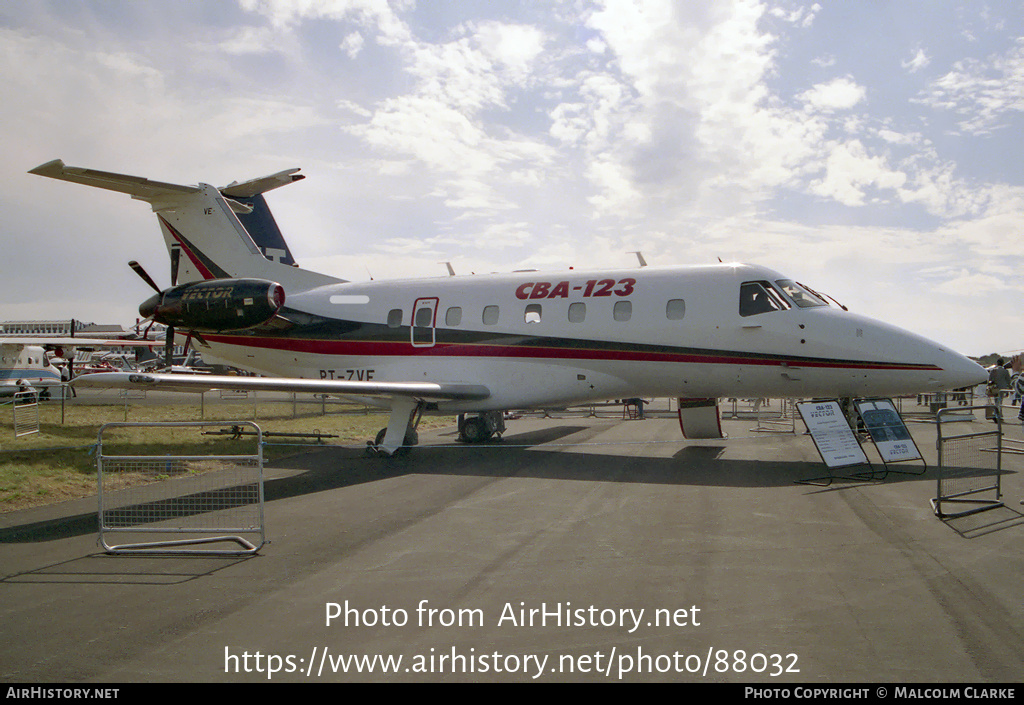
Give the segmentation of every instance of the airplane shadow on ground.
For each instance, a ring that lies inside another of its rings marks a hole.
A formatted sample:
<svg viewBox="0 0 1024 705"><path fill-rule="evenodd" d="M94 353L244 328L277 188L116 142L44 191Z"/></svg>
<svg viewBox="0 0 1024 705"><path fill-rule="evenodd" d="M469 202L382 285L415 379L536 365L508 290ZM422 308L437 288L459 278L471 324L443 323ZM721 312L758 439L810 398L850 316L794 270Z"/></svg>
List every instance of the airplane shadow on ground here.
<svg viewBox="0 0 1024 705"><path fill-rule="evenodd" d="M419 446L406 456L391 458L368 455L363 448L337 446L311 449L267 464L268 473L298 471L264 481L264 501L271 502L414 474L562 480L746 488L785 487L827 474L822 462L742 460L722 458L726 445L687 445L669 457L651 457L632 454L644 444L630 443L585 445L604 429L578 425L562 425L523 433L506 435L501 441L470 445L459 443L430 443ZM54 540L98 532L98 516L93 512L0 529L0 543L27 543ZM933 467L920 475L890 473L884 482L936 481ZM837 474L836 482L825 488L808 486L808 492L831 491L865 483L842 481Z"/></svg>

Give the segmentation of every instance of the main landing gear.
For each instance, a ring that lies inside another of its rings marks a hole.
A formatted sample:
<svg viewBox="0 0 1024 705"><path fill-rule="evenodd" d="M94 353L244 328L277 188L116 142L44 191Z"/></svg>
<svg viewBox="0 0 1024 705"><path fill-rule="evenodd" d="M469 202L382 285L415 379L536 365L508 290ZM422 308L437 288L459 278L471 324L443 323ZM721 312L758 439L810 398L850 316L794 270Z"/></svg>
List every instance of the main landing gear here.
<svg viewBox="0 0 1024 705"><path fill-rule="evenodd" d="M380 430L373 441L368 441L366 450L368 454L390 457L398 457L408 454L412 447L418 444L417 428L422 415L424 405L413 400L396 400L392 407L388 425ZM468 443L480 443L501 435L506 430L503 411L490 411L467 417L461 413L458 420L459 440Z"/></svg>
<svg viewBox="0 0 1024 705"><path fill-rule="evenodd" d="M412 446L418 445L418 434L416 428L410 427L406 431L402 444L397 448L390 455L397 457L406 455L410 451ZM367 452L374 454L388 454L382 447L387 431L387 427L380 429L373 442L367 441Z"/></svg>
<svg viewBox="0 0 1024 705"><path fill-rule="evenodd" d="M499 411L482 412L478 415L467 418L465 414L460 414L458 419L459 435L459 440L468 443L477 443L486 441L495 436L499 437L506 430L503 412Z"/></svg>
<svg viewBox="0 0 1024 705"><path fill-rule="evenodd" d="M413 399L396 399L392 404L388 425L380 430L372 442L368 441L366 450L369 455L398 456L407 454L411 447L418 444L418 435L416 429L422 416L423 404Z"/></svg>

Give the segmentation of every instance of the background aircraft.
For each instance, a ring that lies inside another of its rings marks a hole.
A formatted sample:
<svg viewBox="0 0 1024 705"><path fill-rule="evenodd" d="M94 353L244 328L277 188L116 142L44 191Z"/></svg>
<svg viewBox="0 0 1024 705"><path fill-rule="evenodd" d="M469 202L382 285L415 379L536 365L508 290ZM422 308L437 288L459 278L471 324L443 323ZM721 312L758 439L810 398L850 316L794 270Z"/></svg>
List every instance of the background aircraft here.
<svg viewBox="0 0 1024 705"><path fill-rule="evenodd" d="M28 387L38 389L42 398L49 398L52 388L62 385L62 370L52 363L55 358L64 358L70 365L78 348L90 349L114 347L151 347L162 344L148 341L102 338L19 335L21 336L0 336L0 395L9 395Z"/></svg>
<svg viewBox="0 0 1024 705"><path fill-rule="evenodd" d="M984 370L961 355L911 333L831 306L821 295L776 271L743 264L599 271L525 272L394 281L349 282L297 268L286 254L262 252L255 222L265 223L269 213L245 222L265 207L261 193L299 180L296 169L222 188L169 184L138 177L67 166L57 159L33 169L30 173L121 192L152 205L171 256L172 286L163 290L145 276L157 293L139 308L143 315L191 334L206 359L217 358L276 379L181 375L103 374L86 377L79 384L177 389L269 389L326 393L356 398L390 408L389 425L378 434L376 447L388 454L415 442L414 426L421 412L472 413L461 428L465 440L484 440L499 428L502 410L557 406L616 398L677 396L691 401L681 404L680 422L689 435L719 435L716 397L876 396L961 387L985 381Z"/></svg>

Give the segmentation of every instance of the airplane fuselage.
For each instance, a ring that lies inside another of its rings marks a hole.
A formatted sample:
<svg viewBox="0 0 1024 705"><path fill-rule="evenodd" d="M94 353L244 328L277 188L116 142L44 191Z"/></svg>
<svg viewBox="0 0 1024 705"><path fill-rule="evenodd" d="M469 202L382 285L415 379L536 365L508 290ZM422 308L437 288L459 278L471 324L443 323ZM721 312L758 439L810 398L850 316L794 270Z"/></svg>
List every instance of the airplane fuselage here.
<svg viewBox="0 0 1024 705"><path fill-rule="evenodd" d="M493 391L486 401L440 403L440 410L493 410L534 406L552 406L629 396L716 397L720 396L787 397L891 395L946 388L971 372L960 356L916 335L817 301L803 307L785 291L792 283L783 275L761 266L731 265L591 271L538 272L330 284L289 296L281 314L295 325L279 332L260 330L204 336L212 355L261 373L316 379L465 382L483 383ZM776 302L764 311L743 302L754 283Z"/></svg>

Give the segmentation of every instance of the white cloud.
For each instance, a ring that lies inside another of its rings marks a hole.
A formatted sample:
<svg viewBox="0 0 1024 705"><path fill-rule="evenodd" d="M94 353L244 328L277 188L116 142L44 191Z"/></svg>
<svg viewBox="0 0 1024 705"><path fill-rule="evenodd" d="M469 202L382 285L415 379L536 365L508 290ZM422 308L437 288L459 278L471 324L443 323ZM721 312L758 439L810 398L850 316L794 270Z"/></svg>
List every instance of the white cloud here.
<svg viewBox="0 0 1024 705"><path fill-rule="evenodd" d="M599 194L592 196L589 200L599 212L604 214L615 213L632 212L639 204L641 200L641 194L633 185L632 176L627 167L620 162L609 159L597 159L591 162L586 175L599 190Z"/></svg>
<svg viewBox="0 0 1024 705"><path fill-rule="evenodd" d="M538 55L543 51L545 39L542 31L535 27L526 25L487 21L479 24L475 29L475 41L479 43L480 50L517 82L522 80L529 74Z"/></svg>
<svg viewBox="0 0 1024 705"><path fill-rule="evenodd" d="M892 144L905 145L911 145L918 144L922 138L920 134L905 134L884 128L877 131L878 136L885 141Z"/></svg>
<svg viewBox="0 0 1024 705"><path fill-rule="evenodd" d="M966 59L956 63L953 70L933 81L916 101L939 110L950 110L961 116L959 127L965 131L974 134L987 134L1006 125L1005 120L1008 114L1024 112L1024 37L1018 37L1013 47L1003 54L990 56L986 60Z"/></svg>
<svg viewBox="0 0 1024 705"><path fill-rule="evenodd" d="M827 83L819 84L798 96L809 108L825 112L850 109L863 100L866 94L866 89L858 84L849 77L840 77Z"/></svg>
<svg viewBox="0 0 1024 705"><path fill-rule="evenodd" d="M901 62L901 67L908 69L910 73L914 73L926 67L931 63L929 58L922 49L918 48L913 58L912 57L909 61Z"/></svg>
<svg viewBox="0 0 1024 705"><path fill-rule="evenodd" d="M855 206L863 204L865 199L865 189L870 186L880 189L899 189L906 181L906 174L891 170L886 166L884 158L869 156L863 145L857 139L833 146L826 161L826 174L824 178L813 183L811 188L814 193L832 198L847 206Z"/></svg>
<svg viewBox="0 0 1024 705"><path fill-rule="evenodd" d="M238 0L240 6L247 11L256 12L268 18L276 28L286 28L306 19L326 19L341 20L352 17L368 26L372 26L380 33L382 42L395 44L408 41L410 34L407 26L399 18L399 13L413 5L412 0L362 0Z"/></svg>
<svg viewBox="0 0 1024 705"><path fill-rule="evenodd" d="M229 37L218 44L219 49L225 53L238 55L255 54L265 54L279 51L279 45L278 41L279 33L268 27L243 26L233 31Z"/></svg>
<svg viewBox="0 0 1024 705"><path fill-rule="evenodd" d="M768 11L772 16L783 21L796 25L802 28L807 28L812 25L816 14L822 9L820 4L815 3L808 8L801 5L792 10L787 11L784 7L773 7Z"/></svg>
<svg viewBox="0 0 1024 705"><path fill-rule="evenodd" d="M1012 291L1024 294L1024 287L1019 286L1010 286L1004 278L980 273L972 273L965 269L961 269L955 277L947 280L934 287L935 293L957 296L980 297Z"/></svg>
<svg viewBox="0 0 1024 705"><path fill-rule="evenodd" d="M352 32L345 37L339 47L352 59L356 58L362 49L365 41L362 35L358 32Z"/></svg>
<svg viewBox="0 0 1024 705"><path fill-rule="evenodd" d="M416 159L443 179L434 193L451 209L484 212L510 209L511 201L500 193L504 180L502 169L537 171L550 161L550 149L544 144L518 135L510 128L499 128L479 115L486 110L508 111L515 91L521 90L544 46L544 32L529 26L487 21L478 23L468 22L457 27L450 41L431 43L410 38L401 48L407 74L416 80L410 92L386 99L374 106L368 122L346 128L347 132L390 154Z"/></svg>

